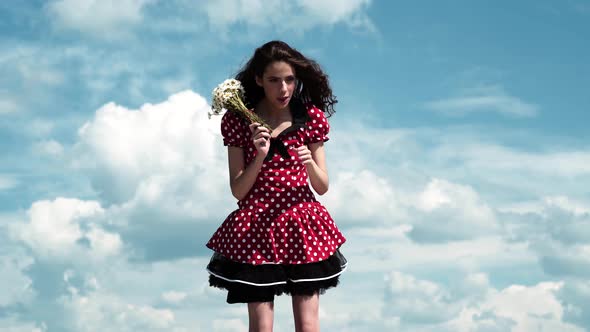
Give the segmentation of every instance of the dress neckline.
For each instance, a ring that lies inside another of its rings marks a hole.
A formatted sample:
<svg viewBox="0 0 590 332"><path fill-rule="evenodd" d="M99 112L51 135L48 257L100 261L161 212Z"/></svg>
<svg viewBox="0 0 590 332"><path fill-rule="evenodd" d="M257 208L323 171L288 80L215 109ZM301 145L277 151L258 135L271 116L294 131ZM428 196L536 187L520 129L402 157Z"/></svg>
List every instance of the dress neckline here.
<svg viewBox="0 0 590 332"><path fill-rule="evenodd" d="M308 115L304 106L302 102L298 98L293 98L289 104L289 110L291 114L292 118L292 124L288 127L284 129L275 137L270 138L276 140L285 135L304 126L308 119Z"/></svg>
<svg viewBox="0 0 590 332"><path fill-rule="evenodd" d="M288 127L284 129L275 137L271 137L271 140L276 140L285 135L304 126L309 119L309 115L308 115L304 105L299 98L292 98L289 104L289 111L291 114L292 120L292 124ZM251 112L255 113L253 108Z"/></svg>
<svg viewBox="0 0 590 332"><path fill-rule="evenodd" d="M291 114L292 118L292 124L288 127L284 129L275 137L270 137L270 149L264 161L272 160L274 154L278 152L283 158L289 158L290 156L287 150L282 141L282 137L292 132L304 127L306 122L309 120L309 116L305 107L303 103L297 98L293 98L289 104L289 110Z"/></svg>

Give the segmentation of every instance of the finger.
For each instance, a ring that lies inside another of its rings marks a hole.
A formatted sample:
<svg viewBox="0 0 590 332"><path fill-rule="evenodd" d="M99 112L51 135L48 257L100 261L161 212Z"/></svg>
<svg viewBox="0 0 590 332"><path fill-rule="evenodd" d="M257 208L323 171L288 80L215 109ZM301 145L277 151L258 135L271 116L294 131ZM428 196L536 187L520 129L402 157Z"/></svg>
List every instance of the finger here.
<svg viewBox="0 0 590 332"><path fill-rule="evenodd" d="M269 135L270 137L270 131L266 128L261 126L261 127L256 128L253 132L253 134L254 136L260 133L264 133Z"/></svg>
<svg viewBox="0 0 590 332"><path fill-rule="evenodd" d="M255 141L255 145L256 143L257 142L268 142L268 139L264 138L265 137L261 137L259 138L256 140Z"/></svg>
<svg viewBox="0 0 590 332"><path fill-rule="evenodd" d="M252 123L248 126L250 130L254 133L256 130L256 129L260 127L260 123L255 122L253 123Z"/></svg>
<svg viewBox="0 0 590 332"><path fill-rule="evenodd" d="M254 134L254 139L256 139L263 138L267 140L271 138L270 134L262 132L259 133L255 135Z"/></svg>
<svg viewBox="0 0 590 332"><path fill-rule="evenodd" d="M298 150L297 149L297 153L300 155L311 155L311 151L306 149L304 150L300 150L302 149Z"/></svg>
<svg viewBox="0 0 590 332"><path fill-rule="evenodd" d="M308 164L312 163L312 159L310 158L308 159L301 159L301 163L306 164Z"/></svg>

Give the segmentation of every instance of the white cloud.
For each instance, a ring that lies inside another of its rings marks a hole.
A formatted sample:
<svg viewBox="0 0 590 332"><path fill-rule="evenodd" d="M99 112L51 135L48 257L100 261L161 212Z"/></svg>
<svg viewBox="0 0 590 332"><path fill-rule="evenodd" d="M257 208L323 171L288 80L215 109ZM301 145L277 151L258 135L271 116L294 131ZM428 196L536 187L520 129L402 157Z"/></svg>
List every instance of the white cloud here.
<svg viewBox="0 0 590 332"><path fill-rule="evenodd" d="M392 184L386 179L369 170L363 170L359 172L340 171L332 176L333 180L328 194L320 199L329 209L339 224L364 224L399 223L406 220L405 213L405 209L401 204L399 194L394 189Z"/></svg>
<svg viewBox="0 0 590 332"><path fill-rule="evenodd" d="M583 332L582 328L575 326L564 321L564 308L555 295L564 286L560 282L542 282L532 286L512 285L499 291L491 288L486 299L475 305L464 308L460 315L447 325L454 331L500 331L499 327L505 328L501 331L523 332L543 330L552 331L570 331Z"/></svg>
<svg viewBox="0 0 590 332"><path fill-rule="evenodd" d="M564 196L547 196L535 201L524 202L523 204L514 204L498 209L504 211L502 217L507 237L513 241L522 241L528 243L532 251L537 255L541 266L545 272L552 275L566 277L586 277L590 276L590 218L590 204Z"/></svg>
<svg viewBox="0 0 590 332"><path fill-rule="evenodd" d="M5 114L13 113L17 112L21 110L21 108L18 102L7 96L0 95L0 115Z"/></svg>
<svg viewBox="0 0 590 332"><path fill-rule="evenodd" d="M52 132L55 126L54 122L43 119L35 118L37 119L34 119L29 122L29 126L27 129L29 133L33 136L39 137L43 137L46 136Z"/></svg>
<svg viewBox="0 0 590 332"><path fill-rule="evenodd" d="M457 303L453 303L448 292L435 283L425 280L420 280L410 275L397 271L387 274L385 293L384 315L399 317L402 322L406 322L422 324L430 324L447 321L459 313L461 308Z"/></svg>
<svg viewBox="0 0 590 332"><path fill-rule="evenodd" d="M578 201L562 195L563 196L555 196L547 197L543 198L543 202L548 209L553 208L557 208L570 213L577 217L585 216L590 217L590 203Z"/></svg>
<svg viewBox="0 0 590 332"><path fill-rule="evenodd" d="M451 116L463 116L471 113L484 112L496 112L505 115L516 117L530 117L535 116L538 112L538 108L535 104L528 103L516 97L507 94L501 86L489 86L463 90L460 96L431 101L424 104L425 108Z"/></svg>
<svg viewBox="0 0 590 332"><path fill-rule="evenodd" d="M93 253L100 257L104 257L113 256L117 254L121 251L122 243L120 236L117 234L107 232L100 228L95 225L91 225L89 230L85 235L89 242L90 248L92 249Z"/></svg>
<svg viewBox="0 0 590 332"><path fill-rule="evenodd" d="M170 330L174 327L175 319L174 313L168 309L158 309L148 305L130 303L126 301L117 294L113 294L96 290L91 290L81 294L77 288L70 287L70 295L63 296L60 300L73 319L73 324L76 331L95 331L99 330L106 331L115 328L119 331L153 331Z"/></svg>
<svg viewBox="0 0 590 332"><path fill-rule="evenodd" d="M368 170L358 172L336 171L332 178L335 178L328 194L320 199L324 202L340 226L363 225L396 225L407 224L412 226L408 234L413 240L421 242L443 242L468 239L480 236L488 236L498 233L499 229L493 209L484 202L473 188L436 178L430 180L422 191L412 192L410 188L401 188L392 184L388 179Z"/></svg>
<svg viewBox="0 0 590 332"><path fill-rule="evenodd" d="M123 246L119 235L107 232L96 223L103 216L104 211L98 202L66 198L57 198L52 201L40 201L34 202L28 212L30 218L27 222L15 225L12 235L21 240L34 251L37 256L43 259L55 259L59 261L85 261L95 259L100 259L118 254ZM82 244L87 241L87 245Z"/></svg>
<svg viewBox="0 0 590 332"><path fill-rule="evenodd" d="M183 300L187 298L187 294L184 292L173 291L169 291L162 294L162 298L167 302L174 303L179 303L183 301Z"/></svg>
<svg viewBox="0 0 590 332"><path fill-rule="evenodd" d="M318 19L330 24L333 24L345 19L353 17L356 12L364 10L370 5L371 0L348 0L344 1L340 0L326 0L322 1L306 0L300 0L299 4L307 14L317 17Z"/></svg>
<svg viewBox="0 0 590 332"><path fill-rule="evenodd" d="M214 320L213 325L214 331L225 332L244 332L248 331L248 327L244 321L240 319L226 319L222 320Z"/></svg>
<svg viewBox="0 0 590 332"><path fill-rule="evenodd" d="M0 276L2 276L2 287L0 287L0 308L18 304L25 305L29 304L34 298L36 294L33 288L31 279L25 275L24 270L32 266L35 263L33 259L21 253L9 254L11 255L0 253Z"/></svg>
<svg viewBox="0 0 590 332"><path fill-rule="evenodd" d="M143 18L142 8L149 3L149 0L82 0L58 0L50 3L47 6L48 11L57 24L66 28L93 34L102 38L109 39L119 38L124 33L126 28L141 22Z"/></svg>
<svg viewBox="0 0 590 332"><path fill-rule="evenodd" d="M57 67L48 62L52 59L33 57L27 56L19 58L17 69L22 78L28 82L33 82L50 85L57 85L62 83L65 79L63 73L57 69Z"/></svg>
<svg viewBox="0 0 590 332"><path fill-rule="evenodd" d="M0 191L2 190L6 190L11 189L17 186L18 182L15 177L8 175L0 174Z"/></svg>
<svg viewBox="0 0 590 332"><path fill-rule="evenodd" d="M485 171L493 170L498 171L506 171L531 172L547 176L568 178L590 174L590 154L587 150L533 152L525 151L495 144L475 143L462 144L460 149L456 146L442 146L436 149L437 157L442 157L446 159L459 158L457 161L469 169Z"/></svg>
<svg viewBox="0 0 590 332"><path fill-rule="evenodd" d="M383 318L399 317L401 323L399 331L501 331L524 332L541 330L556 331L571 331L582 332L581 328L564 321L564 307L556 296L564 284L560 282L541 282L532 286L512 285L500 290L490 286L486 275L481 273L469 274L461 281L445 285L428 280L421 280L409 274L393 271L388 275L384 300Z"/></svg>
<svg viewBox="0 0 590 332"><path fill-rule="evenodd" d="M558 293L558 298L564 306L564 318L573 323L578 324L581 326L590 326L590 281L586 278L579 280L568 280L560 290Z"/></svg>
<svg viewBox="0 0 590 332"><path fill-rule="evenodd" d="M20 320L16 315L7 314L0 317L0 332L43 332L47 331L47 327L45 323L37 324L33 322L29 322Z"/></svg>
<svg viewBox="0 0 590 332"><path fill-rule="evenodd" d="M43 140L36 143L32 146L33 152L37 154L52 157L58 157L62 156L64 152L64 148L62 144L52 139L48 140Z"/></svg>
<svg viewBox="0 0 590 332"><path fill-rule="evenodd" d="M206 203L204 199L220 199L227 184L227 165L221 147L218 116L208 121L207 114L209 106L204 98L190 91L186 91L171 96L168 100L159 104L146 104L138 110L130 110L111 102L97 110L94 119L86 123L79 131L80 139L75 148L75 154L79 156L75 162L76 166L88 172L93 181L93 185L105 201L118 203L131 202L135 204L145 203L150 205L156 202L164 203L164 209L168 202L171 209L185 211L189 214L202 213L206 208L197 208Z"/></svg>
<svg viewBox="0 0 590 332"><path fill-rule="evenodd" d="M291 1L269 0L265 1L259 0L209 0L199 10L205 11L211 25L221 30L240 24L245 24L249 27L260 28L272 27L276 30L301 32L319 26L329 26L339 23L347 24L352 27L371 31L375 29L365 11L370 4L370 0L322 1L313 1L305 0Z"/></svg>
<svg viewBox="0 0 590 332"><path fill-rule="evenodd" d="M435 178L430 181L424 190L418 196L415 203L416 208L424 212L414 216L413 221L413 228L408 235L416 241L433 242L462 239L467 239L480 236L495 234L499 229L493 210L481 200L478 194L470 187Z"/></svg>

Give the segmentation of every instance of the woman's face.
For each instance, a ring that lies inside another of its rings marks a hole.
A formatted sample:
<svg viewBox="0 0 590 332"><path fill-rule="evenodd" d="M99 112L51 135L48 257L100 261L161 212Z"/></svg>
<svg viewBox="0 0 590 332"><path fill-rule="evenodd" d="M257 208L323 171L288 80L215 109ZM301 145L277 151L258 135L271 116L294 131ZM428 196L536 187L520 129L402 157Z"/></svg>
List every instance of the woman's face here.
<svg viewBox="0 0 590 332"><path fill-rule="evenodd" d="M275 61L268 64L262 76L263 77L256 77L256 83L264 89L265 97L273 110L281 110L287 107L295 89L297 83L293 67L285 61Z"/></svg>

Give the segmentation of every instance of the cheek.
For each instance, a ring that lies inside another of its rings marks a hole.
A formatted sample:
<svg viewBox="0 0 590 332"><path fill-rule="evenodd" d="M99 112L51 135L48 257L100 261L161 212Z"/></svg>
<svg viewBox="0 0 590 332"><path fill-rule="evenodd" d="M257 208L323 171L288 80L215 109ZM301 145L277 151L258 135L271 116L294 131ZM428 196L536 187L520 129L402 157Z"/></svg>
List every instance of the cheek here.
<svg viewBox="0 0 590 332"><path fill-rule="evenodd" d="M263 88L265 95L270 96L273 94L273 89L274 91L273 87L267 84L263 85Z"/></svg>
<svg viewBox="0 0 590 332"><path fill-rule="evenodd" d="M296 84L294 83L290 84L288 86L289 91L293 92L296 88Z"/></svg>

